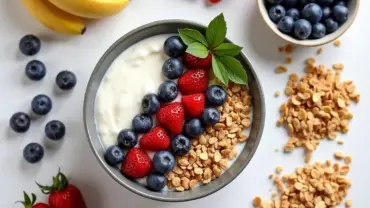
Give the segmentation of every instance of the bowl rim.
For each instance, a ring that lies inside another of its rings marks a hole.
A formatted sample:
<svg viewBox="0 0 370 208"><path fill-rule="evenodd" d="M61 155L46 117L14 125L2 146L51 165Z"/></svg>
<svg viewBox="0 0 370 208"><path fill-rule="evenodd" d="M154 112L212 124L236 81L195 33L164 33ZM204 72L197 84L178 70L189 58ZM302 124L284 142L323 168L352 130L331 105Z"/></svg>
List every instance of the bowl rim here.
<svg viewBox="0 0 370 208"><path fill-rule="evenodd" d="M297 45L306 46L311 47L324 45L333 41L337 39L345 33L352 25L357 16L360 4L360 0L350 0L352 1L356 1L355 8L354 6L353 14L350 19L346 20L348 21L344 23L344 25L339 26L341 27L345 26L342 30L338 30L335 32L330 34L331 36L330 38L324 39L323 38L319 39L315 39L311 40L312 39L304 40L299 40L289 36L283 33L276 27L271 27L270 22L274 24L269 18L268 16L268 12L265 4L265 0L257 0L258 8L260 14L265 23L274 33L276 35L284 40L294 44Z"/></svg>
<svg viewBox="0 0 370 208"><path fill-rule="evenodd" d="M265 122L266 113L265 106L265 99L261 83L255 71L246 55L241 51L240 54L241 58L246 62L249 67L249 72L253 75L258 92L261 101L260 106L261 110L260 121L261 122L258 131L256 135L256 140L254 145L250 152L251 158L247 161L237 170L233 176L220 186L210 191L200 194L195 197L179 198L180 199L175 198L159 197L152 195L136 189L118 178L107 166L100 155L93 142L87 118L87 107L88 103L87 100L90 95L89 94L91 90L90 89L94 83L93 77L98 71L102 63L109 55L120 43L136 33L154 26L164 24L174 24L178 23L187 24L193 25L197 27L206 28L206 26L192 21L179 19L167 19L165 20L160 20L148 23L140 26L130 31L122 36L111 45L104 53L99 60L91 74L84 94L83 113L84 126L85 132L91 148L95 157L103 168L116 182L130 191L140 196L150 199L165 202L181 202L190 201L202 198L210 195L220 190L230 183L239 176L241 172L245 169L252 159L259 145L263 133ZM226 36L225 41L231 42Z"/></svg>

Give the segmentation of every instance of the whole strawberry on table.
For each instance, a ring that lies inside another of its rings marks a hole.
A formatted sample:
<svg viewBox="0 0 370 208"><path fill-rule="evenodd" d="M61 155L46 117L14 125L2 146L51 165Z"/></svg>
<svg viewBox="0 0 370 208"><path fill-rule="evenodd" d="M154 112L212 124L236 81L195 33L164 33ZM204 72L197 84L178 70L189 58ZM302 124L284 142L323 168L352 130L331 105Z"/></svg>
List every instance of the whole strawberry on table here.
<svg viewBox="0 0 370 208"><path fill-rule="evenodd" d="M37 199L35 194L33 192L31 195L31 199L29 196L26 192L23 192L24 196L24 201L18 201L15 203L20 203L24 205L25 208L49 208L49 206L47 204L43 203L36 203L36 201Z"/></svg>

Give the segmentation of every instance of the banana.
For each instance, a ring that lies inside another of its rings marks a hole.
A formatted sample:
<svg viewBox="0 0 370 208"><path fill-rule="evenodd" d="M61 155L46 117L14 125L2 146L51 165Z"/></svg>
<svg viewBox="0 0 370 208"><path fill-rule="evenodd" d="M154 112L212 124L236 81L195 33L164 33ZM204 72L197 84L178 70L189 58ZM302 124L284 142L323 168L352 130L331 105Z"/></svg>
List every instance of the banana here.
<svg viewBox="0 0 370 208"><path fill-rule="evenodd" d="M44 25L50 29L60 33L67 34L73 34L75 35L84 33L86 29L85 25L81 18L67 13L63 11L56 7L47 0L22 0L22 2L25 7L31 15ZM76 0L79 1L81 0Z"/></svg>
<svg viewBox="0 0 370 208"><path fill-rule="evenodd" d="M102 18L107 16L111 16L116 14L126 7L130 0L48 0L53 4L59 8L67 12L81 17L93 19L97 19Z"/></svg>

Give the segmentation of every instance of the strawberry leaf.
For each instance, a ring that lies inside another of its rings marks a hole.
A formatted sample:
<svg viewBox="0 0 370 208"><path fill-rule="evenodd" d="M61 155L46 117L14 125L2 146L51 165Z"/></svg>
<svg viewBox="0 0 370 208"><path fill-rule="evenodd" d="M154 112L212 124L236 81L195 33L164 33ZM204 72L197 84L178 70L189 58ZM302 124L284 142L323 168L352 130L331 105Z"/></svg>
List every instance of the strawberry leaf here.
<svg viewBox="0 0 370 208"><path fill-rule="evenodd" d="M212 56L212 65L213 71L216 77L226 86L228 86L229 78L228 72L225 68L224 66L216 56Z"/></svg>
<svg viewBox="0 0 370 208"><path fill-rule="evenodd" d="M186 45L190 45L191 43L198 42L202 44L207 47L208 45L208 44L205 38L202 33L201 34L198 30L190 29L179 29L178 31L181 38Z"/></svg>
<svg viewBox="0 0 370 208"><path fill-rule="evenodd" d="M243 48L239 46L231 43L223 43L221 44L212 50L213 53L218 56L233 56L233 57L239 54L242 49Z"/></svg>
<svg viewBox="0 0 370 208"><path fill-rule="evenodd" d="M207 47L202 44L197 42L194 42L189 45L186 51L188 53L199 58L206 58L208 56L209 52L207 48Z"/></svg>
<svg viewBox="0 0 370 208"><path fill-rule="evenodd" d="M211 49L215 48L225 41L226 33L227 29L225 20L223 15L222 13L219 15L210 22L206 31L206 39L208 43L209 48Z"/></svg>
<svg viewBox="0 0 370 208"><path fill-rule="evenodd" d="M228 78L235 83L240 84L245 84L245 86L248 82L247 75L245 70L241 64L236 58L229 56L221 56L223 57L219 57L220 62L223 64L226 69L228 73Z"/></svg>

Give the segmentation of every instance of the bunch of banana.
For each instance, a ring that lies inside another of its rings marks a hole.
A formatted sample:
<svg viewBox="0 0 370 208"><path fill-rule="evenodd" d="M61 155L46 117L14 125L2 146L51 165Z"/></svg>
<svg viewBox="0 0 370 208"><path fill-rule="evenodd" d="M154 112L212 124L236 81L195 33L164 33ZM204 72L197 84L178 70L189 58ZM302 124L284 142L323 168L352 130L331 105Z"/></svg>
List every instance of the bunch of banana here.
<svg viewBox="0 0 370 208"><path fill-rule="evenodd" d="M22 0L23 4L33 17L50 29L60 33L67 34L82 34L86 31L86 26L82 18L86 18L97 19L105 17L114 15L121 11L128 4L129 0Z"/></svg>

